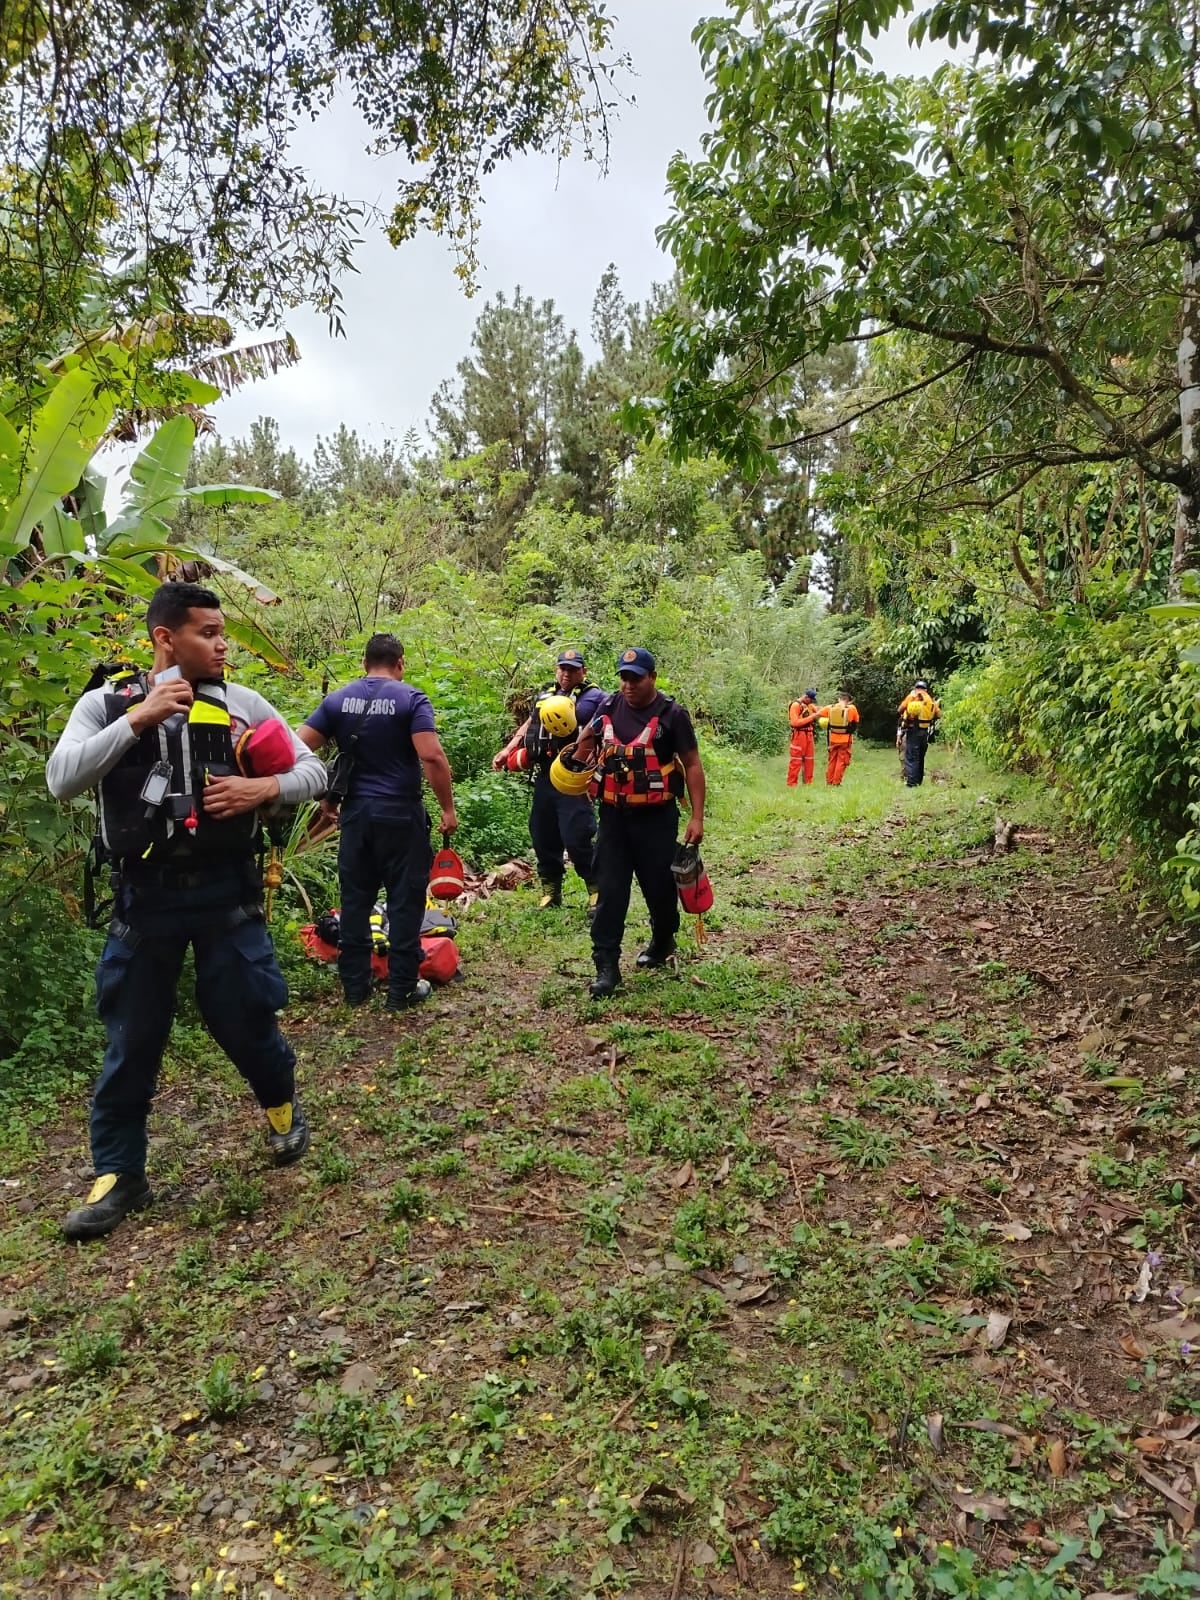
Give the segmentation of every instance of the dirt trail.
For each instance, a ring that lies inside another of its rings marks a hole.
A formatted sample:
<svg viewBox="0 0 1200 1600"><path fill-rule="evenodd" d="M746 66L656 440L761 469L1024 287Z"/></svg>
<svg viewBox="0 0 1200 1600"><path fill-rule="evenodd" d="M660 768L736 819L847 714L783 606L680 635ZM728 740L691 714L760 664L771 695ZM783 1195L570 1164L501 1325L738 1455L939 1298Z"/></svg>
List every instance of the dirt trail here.
<svg viewBox="0 0 1200 1600"><path fill-rule="evenodd" d="M1154 1533L1190 1534L1200 1479L1200 1412L1190 1343L1200 1338L1190 1227L1197 1186L1194 1069L1200 1014L1185 939L1135 913L1106 868L1074 842L1027 824L1011 856L991 857L991 817L947 784L871 823L830 823L818 833L765 809L718 884L724 902L701 960L686 952L678 973L639 977L607 1008L581 998L589 963L580 905L539 920L526 893L497 897L466 923L467 981L411 1018L315 1007L293 1024L318 1141L304 1166L280 1177L245 1159L247 1116L235 1082L205 1061L171 1071L155 1121L159 1206L98 1250L62 1250L42 1229L78 1184L81 1127L72 1119L6 1195L6 1448L12 1461L0 1571L19 1593L83 1595L124 1574L113 1594L373 1597L699 1595L861 1594L867 1570L920 1571L948 1542L997 1564L1040 1563L1074 1536L1080 1594L1152 1566Z"/></svg>

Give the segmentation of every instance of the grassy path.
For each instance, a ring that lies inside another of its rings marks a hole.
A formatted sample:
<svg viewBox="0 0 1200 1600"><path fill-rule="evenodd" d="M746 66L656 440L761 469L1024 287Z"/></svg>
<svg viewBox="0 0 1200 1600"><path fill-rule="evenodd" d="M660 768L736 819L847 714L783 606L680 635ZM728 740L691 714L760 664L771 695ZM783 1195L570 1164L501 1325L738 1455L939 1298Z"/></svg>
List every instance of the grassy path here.
<svg viewBox="0 0 1200 1600"><path fill-rule="evenodd" d="M677 974L633 975L630 931L625 992L603 1007L583 997L590 964L579 889L561 912L539 917L527 889L472 908L462 939L468 978L417 1015L345 1012L315 968L292 1022L316 1144L301 1168L268 1172L236 1081L196 1030L180 1031L152 1129L159 1205L99 1248L64 1248L53 1226L86 1169L81 1104L18 1156L2 1196L0 1594L445 1599L449 1597L950 1596L1021 1600L1112 1594L1182 1598L1197 1586L1182 1564L1200 1483L1199 1310L1190 1228L1197 1192L1194 1070L1200 1023L1185 940L1136 908L1035 792L938 751L924 791L900 790L891 752L859 752L842 791L784 792L781 769L722 773L707 849L719 901L703 954L688 945ZM1011 855L990 851L996 806L1024 826Z"/></svg>

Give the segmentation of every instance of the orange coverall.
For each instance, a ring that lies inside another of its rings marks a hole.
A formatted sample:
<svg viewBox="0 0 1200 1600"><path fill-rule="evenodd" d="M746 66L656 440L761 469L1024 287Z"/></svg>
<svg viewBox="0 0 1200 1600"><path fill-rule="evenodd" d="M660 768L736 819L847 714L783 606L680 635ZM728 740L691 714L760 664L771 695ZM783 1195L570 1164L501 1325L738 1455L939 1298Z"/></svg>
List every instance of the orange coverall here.
<svg viewBox="0 0 1200 1600"><path fill-rule="evenodd" d="M840 701L820 709L817 714L828 719L828 759L826 773L826 785L840 786L846 769L850 765L853 739L853 730L861 720L857 709L852 703L846 704Z"/></svg>
<svg viewBox="0 0 1200 1600"><path fill-rule="evenodd" d="M802 771L804 784L808 785L813 782L815 745L814 736L819 711L814 702L804 699L790 703L789 720L792 728L786 786L796 786Z"/></svg>

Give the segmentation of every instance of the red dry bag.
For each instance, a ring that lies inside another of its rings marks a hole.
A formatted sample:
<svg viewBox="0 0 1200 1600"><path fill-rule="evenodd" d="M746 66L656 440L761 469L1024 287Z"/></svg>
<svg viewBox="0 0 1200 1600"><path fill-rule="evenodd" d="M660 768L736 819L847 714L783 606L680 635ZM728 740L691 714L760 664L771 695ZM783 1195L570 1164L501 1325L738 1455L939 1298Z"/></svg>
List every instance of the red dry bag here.
<svg viewBox="0 0 1200 1600"><path fill-rule="evenodd" d="M449 845L450 834L444 833L442 837L442 847L434 856L429 882L429 892L437 900L448 900L456 898L465 891L465 871L461 858Z"/></svg>

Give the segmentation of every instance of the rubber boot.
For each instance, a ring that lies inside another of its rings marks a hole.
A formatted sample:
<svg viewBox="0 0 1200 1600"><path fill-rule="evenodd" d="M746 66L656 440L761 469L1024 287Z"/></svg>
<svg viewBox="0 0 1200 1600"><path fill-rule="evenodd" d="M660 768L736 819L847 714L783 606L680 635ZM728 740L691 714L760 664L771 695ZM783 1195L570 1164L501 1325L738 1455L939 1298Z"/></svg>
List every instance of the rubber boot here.
<svg viewBox="0 0 1200 1600"><path fill-rule="evenodd" d="M539 912L562 905L562 884L542 879L541 884L543 892L538 904Z"/></svg>
<svg viewBox="0 0 1200 1600"><path fill-rule="evenodd" d="M128 1214L142 1210L151 1203L151 1192L144 1174L116 1174L108 1173L97 1177L84 1204L70 1212L65 1221L63 1230L67 1239L79 1240L103 1237L112 1232Z"/></svg>

